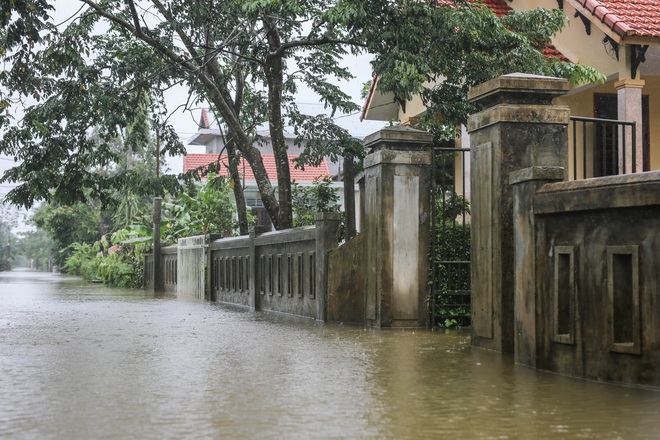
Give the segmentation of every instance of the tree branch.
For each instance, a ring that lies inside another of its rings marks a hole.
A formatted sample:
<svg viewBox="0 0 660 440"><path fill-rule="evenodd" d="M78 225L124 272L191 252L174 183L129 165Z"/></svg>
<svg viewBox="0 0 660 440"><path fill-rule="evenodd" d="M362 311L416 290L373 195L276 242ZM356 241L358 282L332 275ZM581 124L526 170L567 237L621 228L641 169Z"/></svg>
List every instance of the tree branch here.
<svg viewBox="0 0 660 440"><path fill-rule="evenodd" d="M144 35L141 28L139 21L139 17L136 10L133 0L126 0L128 6L130 10L133 21L133 24L137 35L140 37Z"/></svg>
<svg viewBox="0 0 660 440"><path fill-rule="evenodd" d="M309 47L327 45L349 45L367 48L366 44L351 40L333 39L325 37L324 38L313 40L295 40L281 44L275 52L270 54L271 56L282 57L287 50L299 47Z"/></svg>
<svg viewBox="0 0 660 440"><path fill-rule="evenodd" d="M172 62L181 66L189 72L194 72L197 70L196 66L192 64L172 50L165 46L157 40L143 33L141 28L136 28L128 22L109 12L92 0L80 0L84 3L91 7L95 12L97 14L120 26L120 27L134 35L139 39L154 49L167 59L168 59Z"/></svg>

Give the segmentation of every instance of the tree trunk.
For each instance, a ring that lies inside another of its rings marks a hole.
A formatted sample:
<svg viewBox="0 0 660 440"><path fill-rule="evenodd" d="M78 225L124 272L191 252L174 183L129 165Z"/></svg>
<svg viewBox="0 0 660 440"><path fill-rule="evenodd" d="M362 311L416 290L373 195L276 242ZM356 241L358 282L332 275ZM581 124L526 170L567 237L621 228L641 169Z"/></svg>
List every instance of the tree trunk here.
<svg viewBox="0 0 660 440"><path fill-rule="evenodd" d="M356 236L356 216L354 180L354 169L353 156L347 155L344 159L344 207L346 222L346 238L347 240Z"/></svg>
<svg viewBox="0 0 660 440"><path fill-rule="evenodd" d="M160 293L164 291L164 283L162 269L162 259L160 235L161 209L162 199L159 197L155 197L153 201L153 261L154 265L153 272L153 288L155 293Z"/></svg>
<svg viewBox="0 0 660 440"><path fill-rule="evenodd" d="M237 157L231 131L228 131L228 137L229 141L226 145L229 161L229 173L233 183L233 189L237 212L239 227L239 231L240 235L248 235L248 231L247 208L245 200L244 189L242 185L241 178L238 168L239 158Z"/></svg>
<svg viewBox="0 0 660 440"><path fill-rule="evenodd" d="M262 159L261 154L258 149L252 146L248 137L239 122L237 116L231 107L230 108L221 96L214 95L212 101L234 136L236 149L240 151L249 164L252 170L265 208L271 218L276 229L281 229L278 219L279 203L276 197Z"/></svg>
<svg viewBox="0 0 660 440"><path fill-rule="evenodd" d="M277 171L279 211L278 218L279 229L285 229L293 227L293 221L291 187L290 166L287 148L284 138L284 125L281 112L283 85L283 64L281 56L275 53L280 46L280 41L275 19L269 19L264 22L269 30L267 36L270 53L267 57L264 68L268 86L268 99L269 127Z"/></svg>

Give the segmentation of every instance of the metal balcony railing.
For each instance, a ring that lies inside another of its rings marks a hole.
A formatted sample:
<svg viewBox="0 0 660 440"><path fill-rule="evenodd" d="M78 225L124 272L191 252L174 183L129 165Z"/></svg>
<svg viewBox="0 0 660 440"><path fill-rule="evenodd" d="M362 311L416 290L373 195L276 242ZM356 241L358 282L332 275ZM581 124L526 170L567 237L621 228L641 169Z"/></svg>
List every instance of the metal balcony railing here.
<svg viewBox="0 0 660 440"><path fill-rule="evenodd" d="M572 180L637 172L637 153L636 122L571 116L572 143L569 147L572 161Z"/></svg>

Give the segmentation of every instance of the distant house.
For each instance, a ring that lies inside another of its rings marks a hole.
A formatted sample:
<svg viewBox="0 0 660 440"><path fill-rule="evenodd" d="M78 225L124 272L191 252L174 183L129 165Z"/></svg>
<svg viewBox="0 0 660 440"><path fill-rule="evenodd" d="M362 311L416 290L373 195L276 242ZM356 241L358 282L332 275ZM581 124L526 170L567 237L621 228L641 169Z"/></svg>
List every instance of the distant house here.
<svg viewBox="0 0 660 440"><path fill-rule="evenodd" d="M225 137L223 132L219 127L215 118L212 113L202 109L197 131L188 142L191 145L197 145L204 146L206 154L217 154L226 153L224 150L225 144ZM255 146L261 151L262 155L272 155L273 153L268 130L261 130L256 132L259 139L255 142ZM295 144L296 135L285 131L284 136L289 156L297 157L303 151L304 145L304 140L300 147ZM326 160L328 171L327 175L334 177L340 173L341 169L341 164ZM295 171L292 166L292 173Z"/></svg>
<svg viewBox="0 0 660 440"><path fill-rule="evenodd" d="M228 176L228 156L224 150L225 140L222 132L215 122L209 117L209 112L202 110L198 131L190 140L188 144L205 146L205 153L197 154L188 154L184 156L183 167L184 173L201 167L205 167L212 163L218 163L221 175ZM334 164L324 159L318 167L306 166L304 170L298 169L293 161L303 149L294 145L294 136L288 133L286 140L289 152L291 179L301 185L310 185L317 178L326 176L333 177L340 173L340 164ZM247 205L257 217L257 225L271 226L271 221L263 205L252 170L247 162L241 158L238 169L243 181L244 192ZM275 160L267 132L260 132L260 141L255 143L261 152L264 165L274 187L277 186L277 176ZM338 190L343 187L340 181L333 184Z"/></svg>
<svg viewBox="0 0 660 440"><path fill-rule="evenodd" d="M247 161L241 158L238 168L243 181L243 187L247 205L257 218L257 225L264 226L271 226L271 221L264 207L259 193L254 175ZM229 157L225 154L220 155L216 154L187 154L184 158L183 171L185 172L207 166L212 163L220 162L220 175L227 176L229 175L227 166ZM295 168L293 161L291 164L291 178L302 185L309 185L317 178L331 175L326 161L324 160L319 167L312 167L306 166L304 171ZM273 154L262 154L264 165L271 179L272 186L277 186L276 175L275 158ZM290 160L297 156L289 156Z"/></svg>
<svg viewBox="0 0 660 440"><path fill-rule="evenodd" d="M571 21L569 26L553 39L549 54L577 63L594 67L607 77L605 84L589 84L573 87L566 96L557 98L557 103L569 106L572 116L636 122L635 146L632 141L632 128L584 121L577 121L570 125L569 142L576 140L569 153L569 178L585 178L607 175L660 169L660 66L660 0L514 0L507 2L500 0L485 0L485 4L500 16L516 11L530 10L541 7L549 9L561 8ZM378 80L374 79L361 115L364 120L395 120L405 124L412 122L426 111L418 95L401 106L391 94L378 92ZM464 128L456 143L457 147L469 147L468 136Z"/></svg>

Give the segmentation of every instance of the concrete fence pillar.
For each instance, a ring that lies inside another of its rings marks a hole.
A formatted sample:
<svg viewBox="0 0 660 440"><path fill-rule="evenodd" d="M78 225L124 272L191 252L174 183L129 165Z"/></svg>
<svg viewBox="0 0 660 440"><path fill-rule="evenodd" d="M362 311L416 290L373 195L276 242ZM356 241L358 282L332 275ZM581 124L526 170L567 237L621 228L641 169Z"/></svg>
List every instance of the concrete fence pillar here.
<svg viewBox="0 0 660 440"><path fill-rule="evenodd" d="M424 149L434 140L431 134L403 126L397 126L384 129L367 137L363 143L370 152L364 160L364 178L363 233L367 235L364 266L367 271L365 293L365 322L372 327L426 327L428 320L428 308L427 303L429 267L428 258L430 216L432 211L430 206L431 152Z"/></svg>
<svg viewBox="0 0 660 440"><path fill-rule="evenodd" d="M317 314L316 319L326 321L327 296L328 276L328 253L339 245L339 234L341 222L341 214L332 212L330 213L315 213L316 248L315 252L316 270L316 275L315 286L317 302Z"/></svg>
<svg viewBox="0 0 660 440"><path fill-rule="evenodd" d="M510 173L527 168L544 167L560 168L566 173L568 158L568 146L567 127L570 116L568 107L553 105L553 99L566 93L570 85L564 79L517 74L502 76L473 88L468 96L471 101L480 105L482 110L468 119L471 150L471 211L472 225L471 272L473 345L501 352L514 353L516 322L515 308L513 191L510 182Z"/></svg>
<svg viewBox="0 0 660 440"><path fill-rule="evenodd" d="M211 244L216 240L223 238L223 234L206 234L205 239L205 261L204 263L206 267L205 294L205 300L210 301L216 301L217 299L215 296L214 285L213 280L215 276L213 265L212 254L212 249Z"/></svg>
<svg viewBox="0 0 660 440"><path fill-rule="evenodd" d="M510 183L513 188L514 257L514 358L516 363L536 368L537 315L538 311L537 296L538 283L537 276L537 226L533 208L534 197L538 189L545 183L564 180L565 169L561 167L537 166L514 171L510 175Z"/></svg>
<svg viewBox="0 0 660 440"><path fill-rule="evenodd" d="M270 231L268 226L249 226L249 254L248 277L249 293L248 304L251 309L257 310L261 310L261 305L259 302L260 295L259 294L260 277L264 276L264 274L258 274L257 271L258 264L257 259L258 257L256 245L256 240L257 236Z"/></svg>

